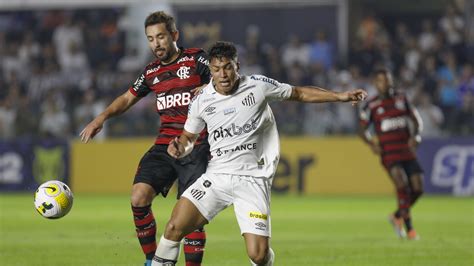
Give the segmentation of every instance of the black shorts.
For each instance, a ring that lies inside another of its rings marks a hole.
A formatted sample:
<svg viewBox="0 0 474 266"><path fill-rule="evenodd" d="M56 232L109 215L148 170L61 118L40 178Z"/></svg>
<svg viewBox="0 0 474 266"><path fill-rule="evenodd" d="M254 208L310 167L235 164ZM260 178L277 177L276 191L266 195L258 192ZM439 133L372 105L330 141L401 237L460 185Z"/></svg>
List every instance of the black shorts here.
<svg viewBox="0 0 474 266"><path fill-rule="evenodd" d="M400 161L396 162L392 164L390 168L397 166L402 168L404 171L407 177L410 177L416 174L423 174L423 171L421 167L416 159L412 159L414 160Z"/></svg>
<svg viewBox="0 0 474 266"><path fill-rule="evenodd" d="M157 194L162 194L165 198L176 179L178 182L178 197L206 171L207 166L209 159L209 144L205 143L205 144L196 145L191 153L187 156L180 159L176 159L170 156L167 152L168 145L155 145L148 150L142 158L139 164L134 180L134 184L139 183L145 183L151 185Z"/></svg>

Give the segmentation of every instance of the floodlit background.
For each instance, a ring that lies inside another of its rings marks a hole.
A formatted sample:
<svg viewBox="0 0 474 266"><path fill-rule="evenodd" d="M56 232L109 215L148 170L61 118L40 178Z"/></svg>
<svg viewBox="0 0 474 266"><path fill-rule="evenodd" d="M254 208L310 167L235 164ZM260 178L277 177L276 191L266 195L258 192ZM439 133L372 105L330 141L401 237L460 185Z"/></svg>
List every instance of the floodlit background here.
<svg viewBox="0 0 474 266"><path fill-rule="evenodd" d="M418 150L419 160L425 172L424 183L426 193L413 210L414 224L423 239L415 243L399 242L384 219L395 207L393 188L379 160L357 136L357 109L347 104L304 104L285 102L271 104L281 136L282 156L274 182L273 221L273 244L277 257L275 265L473 265L474 227L474 32L474 1L423 0L417 1L362 0L234 1L200 0L155 1L109 0L0 0L0 260L2 265L136 265L142 263L142 255L134 231L128 197L136 167L141 157L152 144L159 127L154 95L149 95L123 115L109 120L94 142L86 145L78 141L78 133L115 98L130 87L148 62L153 60L144 35L143 19L151 12L163 10L175 16L180 33L179 46L207 48L218 39L237 43L242 74L260 74L295 85L314 85L338 91L364 87L372 96L375 92L370 75L379 66L393 70L397 88L404 91L419 111L424 122L423 141ZM232 211L227 210L208 227L208 244L204 265L244 265L248 263ZM37 215L32 205L32 193L41 182L57 178L70 184L75 196L75 205L68 217L55 221L46 220ZM161 232L175 201L172 194L168 199L157 199L154 204Z"/></svg>

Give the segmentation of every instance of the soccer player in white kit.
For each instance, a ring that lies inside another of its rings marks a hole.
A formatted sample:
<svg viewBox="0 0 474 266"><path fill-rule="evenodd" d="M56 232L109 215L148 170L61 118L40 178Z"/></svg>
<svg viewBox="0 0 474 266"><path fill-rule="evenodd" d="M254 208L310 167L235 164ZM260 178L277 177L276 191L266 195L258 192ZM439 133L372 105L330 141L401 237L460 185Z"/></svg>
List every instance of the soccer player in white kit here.
<svg viewBox="0 0 474 266"><path fill-rule="evenodd" d="M274 254L269 245L271 234L270 196L272 181L279 159L279 138L274 116L268 103L273 100L291 100L316 103L327 102L357 102L365 99L367 93L361 89L345 92L332 92L316 87L300 87L282 83L260 75L242 76L238 74L239 66L236 49L232 43L218 42L209 49L210 68L212 79L193 100L189 107L189 111L182 135L169 143L168 152L172 157L180 158L190 153L199 134L207 125L211 156L206 172L182 194L174 209L171 217L160 240L152 265L175 265L178 258L180 241L187 234L209 222L221 211L230 205L234 205L235 214L247 247L247 252L252 265L273 265Z"/></svg>

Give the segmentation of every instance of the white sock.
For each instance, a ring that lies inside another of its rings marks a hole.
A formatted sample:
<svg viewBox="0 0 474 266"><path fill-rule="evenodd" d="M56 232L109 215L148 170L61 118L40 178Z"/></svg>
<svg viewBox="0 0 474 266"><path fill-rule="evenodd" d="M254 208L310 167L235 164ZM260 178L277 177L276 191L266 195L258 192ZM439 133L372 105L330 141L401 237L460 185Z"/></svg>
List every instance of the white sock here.
<svg viewBox="0 0 474 266"><path fill-rule="evenodd" d="M275 256L274 252L270 247L269 250L267 254L267 263L263 265L266 266L273 266L273 264ZM252 266L259 266L256 264L251 260L250 261Z"/></svg>
<svg viewBox="0 0 474 266"><path fill-rule="evenodd" d="M169 263L176 263L178 259L180 248L180 242L178 241L169 240L161 236L155 255L152 262L152 266L170 265Z"/></svg>

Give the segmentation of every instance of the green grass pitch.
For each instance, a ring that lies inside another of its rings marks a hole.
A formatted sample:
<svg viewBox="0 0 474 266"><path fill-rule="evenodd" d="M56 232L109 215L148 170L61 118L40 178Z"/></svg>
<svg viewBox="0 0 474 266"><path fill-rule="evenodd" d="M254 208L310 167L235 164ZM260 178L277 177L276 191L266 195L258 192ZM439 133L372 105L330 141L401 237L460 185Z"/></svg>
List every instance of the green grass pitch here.
<svg viewBox="0 0 474 266"><path fill-rule="evenodd" d="M413 217L415 227L421 236L421 241L402 241L397 239L386 219L388 214L396 205L393 197L278 196L274 195L272 201L272 227L273 235L271 243L276 255L275 265L427 265L452 266L474 265L474 198L423 197L414 208ZM71 213L60 220L50 220L40 217L33 208L33 194L0 194L0 265L143 265L144 259L135 236L128 196L92 195L76 195ZM204 265L249 265L242 239L231 207L220 214L207 228L208 239L204 261ZM158 198L154 203L154 213L161 233L175 200L171 197L167 199ZM178 265L184 265L182 254Z"/></svg>

